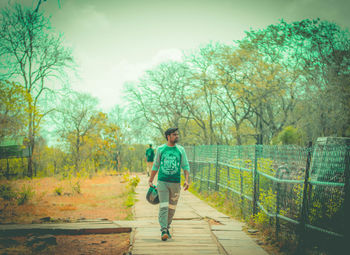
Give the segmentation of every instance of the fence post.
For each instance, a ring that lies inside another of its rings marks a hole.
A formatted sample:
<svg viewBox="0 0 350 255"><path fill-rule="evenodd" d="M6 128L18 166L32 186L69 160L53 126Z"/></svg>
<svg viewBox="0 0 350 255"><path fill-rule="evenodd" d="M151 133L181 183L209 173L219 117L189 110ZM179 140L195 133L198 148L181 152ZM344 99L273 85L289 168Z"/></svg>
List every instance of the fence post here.
<svg viewBox="0 0 350 255"><path fill-rule="evenodd" d="M311 160L311 156L312 142L310 141L307 148L308 150L306 166L305 170L305 174L303 192L303 196L302 200L300 217L299 224L299 231L298 250L298 254L303 254L304 250L305 240L305 230L306 232L305 226L307 222L308 214L307 216L308 202L307 196L308 196L309 176L309 172Z"/></svg>
<svg viewBox="0 0 350 255"><path fill-rule="evenodd" d="M281 188L280 190L281 185L280 182L277 182L277 186L276 190L277 194L276 199L276 210L275 227L275 236L277 241L279 238L280 226L279 222L279 218L278 216L280 212L280 198Z"/></svg>
<svg viewBox="0 0 350 255"><path fill-rule="evenodd" d="M348 144L346 145L345 156L345 168L344 175L345 179L344 192L344 218L345 228L344 237L342 241L344 247L341 248L346 248L348 249L350 245L348 241L350 237L350 217L349 219L350 212L350 145Z"/></svg>
<svg viewBox="0 0 350 255"><path fill-rule="evenodd" d="M210 175L211 167L211 163L209 162L208 170L207 183L207 191L211 190L210 189Z"/></svg>
<svg viewBox="0 0 350 255"><path fill-rule="evenodd" d="M204 169L203 166L201 168L202 163L199 163L200 167L199 167L201 172L200 181L199 193L200 191L201 193L202 187L202 182Z"/></svg>
<svg viewBox="0 0 350 255"><path fill-rule="evenodd" d="M196 164L195 159L196 161L196 157L195 153L196 153L195 147L197 146L193 145L193 162L192 177L192 182L196 181L195 180L196 170Z"/></svg>
<svg viewBox="0 0 350 255"><path fill-rule="evenodd" d="M240 200L241 214L244 218L244 195L243 197L244 191L244 186L243 188L244 182L242 167L242 155L241 151L242 149L242 145L239 145L238 150L239 167L240 175Z"/></svg>
<svg viewBox="0 0 350 255"><path fill-rule="evenodd" d="M229 166L226 166L227 172L227 180L226 187L227 185L227 190L226 195L227 193L227 198L231 197L230 196L230 192L231 193L229 189L230 187L230 183L231 185L230 180L230 170Z"/></svg>
<svg viewBox="0 0 350 255"><path fill-rule="evenodd" d="M219 147L217 143L216 146L216 167L214 168L216 168L215 172L216 170L215 187L215 191L219 191L219 185L218 185L220 181L220 173L218 165L219 164L218 160L219 162Z"/></svg>
<svg viewBox="0 0 350 255"><path fill-rule="evenodd" d="M259 185L258 166L258 159L260 147L262 145L255 145L255 156L254 160L253 179L253 214L254 216L257 212L258 210L257 201L258 203L259 189Z"/></svg>

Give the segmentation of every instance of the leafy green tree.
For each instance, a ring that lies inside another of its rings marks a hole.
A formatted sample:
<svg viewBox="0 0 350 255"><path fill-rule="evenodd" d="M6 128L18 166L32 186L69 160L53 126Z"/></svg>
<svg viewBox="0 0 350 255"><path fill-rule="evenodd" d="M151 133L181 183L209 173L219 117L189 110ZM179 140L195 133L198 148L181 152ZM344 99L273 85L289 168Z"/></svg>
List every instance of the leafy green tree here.
<svg viewBox="0 0 350 255"><path fill-rule="evenodd" d="M350 118L349 114L350 108L350 73L349 69L350 63L350 32L343 30L335 24L327 21L315 20L304 20L302 21L293 23L292 27L298 37L303 36L306 45L305 50L306 54L303 55L305 69L305 91L306 111L309 116L312 116L312 123L308 123L307 119L303 119L304 123L307 123L307 131L311 139L313 139L319 136L345 136L349 135Z"/></svg>
<svg viewBox="0 0 350 255"><path fill-rule="evenodd" d="M24 109L28 99L28 96L22 86L19 85L13 82L5 81L0 81L0 142L6 137L12 137L17 136L21 134L24 135L24 128L26 125L26 113Z"/></svg>
<svg viewBox="0 0 350 255"><path fill-rule="evenodd" d="M183 132L183 141L188 144L194 143L209 144L238 144L251 143L254 137L258 143L269 143L282 133L287 135L285 127L296 126L303 135L301 139L313 140L318 137L331 135L344 136L349 135L350 104L349 67L349 32L341 30L336 24L318 20L305 20L289 23L282 20L280 23L271 25L263 29L246 32L246 37L235 45L226 45L218 43L210 43L184 56L184 63L164 63L146 73L140 81L127 89L128 98L131 102L127 112L133 112L134 120L138 120L163 134L164 129L170 125L178 126Z"/></svg>
<svg viewBox="0 0 350 255"><path fill-rule="evenodd" d="M326 21L305 19L301 21L289 23L282 21L278 24L268 26L265 30L247 32L247 37L242 41L247 42L263 54L264 59L269 63L279 63L285 71L286 75L281 84L285 91L285 95L280 98L279 108L283 110L281 117L276 119L285 123L284 125L294 125L298 122L305 131L308 140L323 136L335 135L340 136L346 136L349 125L349 119L348 115L350 98L349 93L349 32L341 29L336 24ZM340 115L345 118L338 119ZM276 130L281 132L281 127ZM270 117L269 122L273 124Z"/></svg>
<svg viewBox="0 0 350 255"><path fill-rule="evenodd" d="M239 47L248 55L242 59L251 64L243 63L246 69L245 76L249 85L243 93L249 96L245 98L250 106L251 105L255 116L251 119L252 126L255 126L260 142L264 137L267 142L288 124L294 124L296 119L290 118L294 113L300 88L299 82L301 78L297 65L286 57L288 51L284 52L285 48L280 39L281 33L278 29L272 29L270 26L263 30L247 32L247 36L240 42Z"/></svg>

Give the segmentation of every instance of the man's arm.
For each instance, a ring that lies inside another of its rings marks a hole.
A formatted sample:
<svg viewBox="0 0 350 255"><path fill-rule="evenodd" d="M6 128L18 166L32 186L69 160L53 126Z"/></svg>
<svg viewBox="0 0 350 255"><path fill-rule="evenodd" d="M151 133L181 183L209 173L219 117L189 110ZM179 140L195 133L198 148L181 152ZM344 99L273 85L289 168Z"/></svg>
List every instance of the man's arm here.
<svg viewBox="0 0 350 255"><path fill-rule="evenodd" d="M149 186L153 186L153 182L154 178L156 175L159 169L160 163L160 153L158 149L157 150L155 158L156 159L152 167L151 175L149 179Z"/></svg>
<svg viewBox="0 0 350 255"><path fill-rule="evenodd" d="M189 176L190 168L186 153L183 147L182 148L182 153L181 168L183 169L184 173L185 180L184 185L184 190L186 191L189 187Z"/></svg>
<svg viewBox="0 0 350 255"><path fill-rule="evenodd" d="M189 171L185 170L184 169L184 174L185 178L184 185L183 185L185 192L189 187Z"/></svg>
<svg viewBox="0 0 350 255"><path fill-rule="evenodd" d="M148 148L145 153L145 160L147 163L147 154Z"/></svg>
<svg viewBox="0 0 350 255"><path fill-rule="evenodd" d="M152 186L154 186L153 183L154 178L156 175L158 171L152 170L151 175L149 179L149 184L150 188Z"/></svg>

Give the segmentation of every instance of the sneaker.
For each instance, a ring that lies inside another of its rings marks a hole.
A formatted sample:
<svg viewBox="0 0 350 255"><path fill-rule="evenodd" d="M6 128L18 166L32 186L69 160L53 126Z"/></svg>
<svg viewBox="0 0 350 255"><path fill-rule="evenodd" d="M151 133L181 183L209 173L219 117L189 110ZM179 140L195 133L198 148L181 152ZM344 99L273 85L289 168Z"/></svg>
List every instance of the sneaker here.
<svg viewBox="0 0 350 255"><path fill-rule="evenodd" d="M167 230L167 234L169 239L173 238L172 237L169 231L170 230Z"/></svg>
<svg viewBox="0 0 350 255"><path fill-rule="evenodd" d="M162 231L161 235L161 239L162 241L166 241L169 237L167 231Z"/></svg>

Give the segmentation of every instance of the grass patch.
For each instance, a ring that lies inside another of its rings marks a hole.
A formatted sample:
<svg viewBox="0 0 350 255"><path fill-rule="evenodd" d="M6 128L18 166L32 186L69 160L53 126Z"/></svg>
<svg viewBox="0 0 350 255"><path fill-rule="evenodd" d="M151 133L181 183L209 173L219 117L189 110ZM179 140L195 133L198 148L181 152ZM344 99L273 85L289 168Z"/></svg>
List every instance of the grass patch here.
<svg viewBox="0 0 350 255"><path fill-rule="evenodd" d="M26 203L34 197L35 193L35 192L31 186L29 185L24 184L21 189L18 193L17 202L18 205L22 205Z"/></svg>

